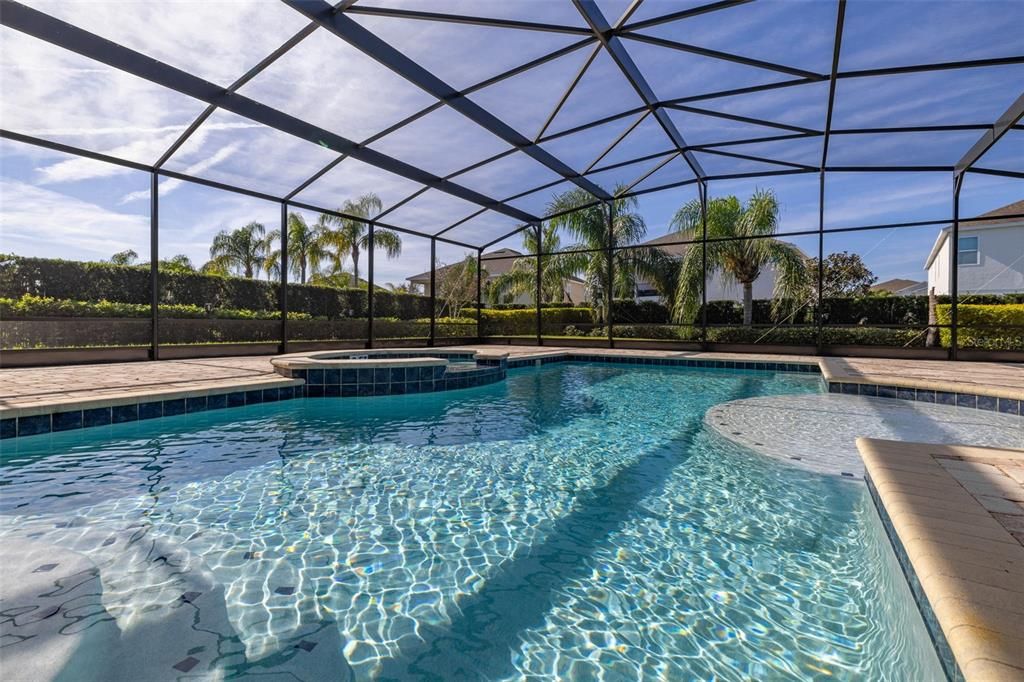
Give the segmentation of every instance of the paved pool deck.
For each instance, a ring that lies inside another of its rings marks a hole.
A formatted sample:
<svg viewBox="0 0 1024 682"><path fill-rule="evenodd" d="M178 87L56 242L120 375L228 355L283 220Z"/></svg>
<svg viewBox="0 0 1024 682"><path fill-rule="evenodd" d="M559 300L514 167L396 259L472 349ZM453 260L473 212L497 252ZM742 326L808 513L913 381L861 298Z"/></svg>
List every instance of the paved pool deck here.
<svg viewBox="0 0 1024 682"><path fill-rule="evenodd" d="M271 356L214 358L50 367L0 369L0 419L39 414L70 408L79 409L137 401L143 398L173 399L236 391L290 386L296 383L277 374L271 364ZM553 346L524 346L484 344L443 348L450 350L470 350L489 355L508 354L510 359L538 359L554 355L617 356L758 362L793 362L819 365L825 381L873 386L899 386L1024 400L1024 365L1011 363L982 363L855 358L821 358L816 356L688 352L653 350L579 348Z"/></svg>

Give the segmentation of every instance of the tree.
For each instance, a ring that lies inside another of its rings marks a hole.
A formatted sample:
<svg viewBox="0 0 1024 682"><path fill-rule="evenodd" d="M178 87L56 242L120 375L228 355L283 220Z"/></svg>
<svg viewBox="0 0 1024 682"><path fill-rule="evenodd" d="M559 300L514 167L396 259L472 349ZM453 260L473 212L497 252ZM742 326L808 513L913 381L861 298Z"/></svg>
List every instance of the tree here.
<svg viewBox="0 0 1024 682"><path fill-rule="evenodd" d="M178 254L168 259L162 259L158 261L158 270L162 272L175 273L194 273L195 269L189 257L183 254Z"/></svg>
<svg viewBox="0 0 1024 682"><path fill-rule="evenodd" d="M324 232L323 247L332 250L330 257L338 261L346 255L351 257L353 264L353 286L358 286L359 276L359 260L361 252L369 249L369 239L368 220L382 211L383 203L375 193L367 193L354 200L347 200L337 212L354 217L344 218L333 216L324 216L324 223L337 226ZM374 242L375 248L383 249L387 258L395 258L401 254L402 240L396 232L382 228L374 228Z"/></svg>
<svg viewBox="0 0 1024 682"><path fill-rule="evenodd" d="M777 230L779 206L774 193L769 190L756 190L745 206L734 196L713 199L706 204L707 233L706 252L707 276L720 273L724 279L740 283L743 291L743 325L751 326L753 307L752 286L765 268L772 267L775 271L772 314L777 316L805 291L809 278L805 255L795 246L772 237ZM701 291L705 281L702 249L696 244L685 252L680 264L676 287L671 302L673 317L677 322L690 323L695 317L701 302ZM700 200L693 200L680 207L671 223L682 241L701 241L704 237Z"/></svg>
<svg viewBox="0 0 1024 682"><path fill-rule="evenodd" d="M289 268L292 275L298 277L300 283L305 284L307 280L307 273L319 274L321 261L327 257L327 251L324 245L325 223L319 222L313 226L309 226L300 214L292 212L288 214L287 226L288 246L287 252ZM281 249L272 247L275 243L280 244L281 230L276 229L267 234L266 240L267 258L266 269L272 276L279 277L280 271Z"/></svg>
<svg viewBox="0 0 1024 682"><path fill-rule="evenodd" d="M477 257L468 254L462 261L448 266L443 266L437 270L437 297L441 302L440 316L445 316L460 317L464 308L475 305L477 294L477 274L478 266ZM486 278L486 270L481 270L481 277Z"/></svg>
<svg viewBox="0 0 1024 682"><path fill-rule="evenodd" d="M528 294L536 306L536 261L532 258L517 258L506 272L500 275L490 283L487 289L488 299L493 303L514 298L523 294ZM573 265L567 259L544 255L541 259L541 302L560 302L567 299L571 300L567 285L569 279L575 273L567 269ZM523 249L526 254L550 254L560 250L560 239L557 227L549 223L543 226L539 245L535 229L526 229L523 234Z"/></svg>
<svg viewBox="0 0 1024 682"><path fill-rule="evenodd" d="M865 295L869 293L871 287L878 279L864 263L860 255L845 251L831 254L824 259L822 269L822 298L852 297ZM818 258L812 258L807 261L810 276L816 276L818 265ZM811 283L812 291L816 291L816 283ZM817 297L812 294L812 299Z"/></svg>
<svg viewBox="0 0 1024 682"><path fill-rule="evenodd" d="M109 262L114 265L123 266L131 265L138 259L138 253L130 248L112 255Z"/></svg>
<svg viewBox="0 0 1024 682"><path fill-rule="evenodd" d="M229 273L235 272L251 279L265 266L267 259L266 231L263 224L256 222L252 222L242 227L231 231L223 230L215 236L210 248L211 264L209 269Z"/></svg>

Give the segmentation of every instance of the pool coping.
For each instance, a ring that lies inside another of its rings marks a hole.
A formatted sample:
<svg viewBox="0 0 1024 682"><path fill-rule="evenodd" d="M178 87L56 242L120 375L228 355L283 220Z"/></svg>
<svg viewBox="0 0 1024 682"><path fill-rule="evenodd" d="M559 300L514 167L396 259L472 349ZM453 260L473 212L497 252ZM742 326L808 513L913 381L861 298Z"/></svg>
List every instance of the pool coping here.
<svg viewBox="0 0 1024 682"><path fill-rule="evenodd" d="M997 461L1024 465L1024 450L961 445L939 445L861 438L856 441L867 471L867 486L950 681L1024 680L1024 540L1018 540L977 498L988 483L980 479L971 491L939 461L960 460L965 466ZM1019 482L1022 493L1012 493L1024 500L1024 482Z"/></svg>
<svg viewBox="0 0 1024 682"><path fill-rule="evenodd" d="M862 376L854 381L830 368L832 358L816 358L711 354L694 357L690 354L631 350L545 349L518 355L497 348L474 351L480 364L506 364L499 371L487 370L483 379L463 370L441 387L420 384L400 391L388 391L346 389L343 381L322 385L308 380L304 372L291 378L269 374L257 379L246 377L198 382L193 386L154 389L150 387L130 389L111 395L106 391L13 407L0 405L0 440L130 421L303 397L364 397L468 388L504 380L506 370L536 367L559 362L615 363L633 365L820 374L827 391L937 403L1024 416L1024 390L1018 391L1020 398L989 395L1007 393L1004 387L997 387L987 393L977 392L984 387L971 384L971 392L956 392L957 382L942 384L953 391L929 388L937 382L909 380L893 384L880 384ZM388 349L395 353L414 353L435 352L439 355L466 354L466 350L456 347L444 349ZM377 366L368 364L364 368L377 370Z"/></svg>

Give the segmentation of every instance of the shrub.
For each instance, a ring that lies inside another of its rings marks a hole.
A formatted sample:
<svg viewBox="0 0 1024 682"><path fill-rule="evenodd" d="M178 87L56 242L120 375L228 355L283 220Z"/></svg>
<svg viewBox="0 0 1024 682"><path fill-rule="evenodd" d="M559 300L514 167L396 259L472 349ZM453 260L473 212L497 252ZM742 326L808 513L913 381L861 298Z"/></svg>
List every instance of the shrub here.
<svg viewBox="0 0 1024 682"><path fill-rule="evenodd" d="M17 299L0 298L0 318L11 319L33 317L94 317L117 318L148 318L152 312L149 304L120 303L103 300L96 302L52 298L26 294ZM255 320L280 319L280 312L275 310L206 309L195 305L179 304L162 305L158 309L161 317L179 319L246 319ZM289 312L289 319L311 319L310 314Z"/></svg>
<svg viewBox="0 0 1024 682"><path fill-rule="evenodd" d="M481 311L481 336L511 336L536 334L536 308L504 310L485 309ZM545 329L567 325L592 323L593 310L589 308L559 308L541 308L542 325Z"/></svg>
<svg viewBox="0 0 1024 682"><path fill-rule="evenodd" d="M990 350L1024 350L1024 303L993 305L972 304L958 304L958 347ZM937 319L940 324L951 324L951 305L938 305L936 309ZM940 331L941 344L947 348L951 342L951 329L945 328Z"/></svg>
<svg viewBox="0 0 1024 682"><path fill-rule="evenodd" d="M613 301L612 308L613 313L612 318L614 324L626 323L653 324L663 324L669 322L669 310L664 304L653 301L645 301L639 302L627 299Z"/></svg>

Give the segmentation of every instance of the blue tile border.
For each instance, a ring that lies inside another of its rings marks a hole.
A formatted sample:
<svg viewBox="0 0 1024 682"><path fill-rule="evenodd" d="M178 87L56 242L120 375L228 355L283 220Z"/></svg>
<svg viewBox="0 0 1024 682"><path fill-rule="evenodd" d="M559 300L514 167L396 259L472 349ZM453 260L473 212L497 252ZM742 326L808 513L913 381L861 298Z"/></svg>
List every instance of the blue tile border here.
<svg viewBox="0 0 1024 682"><path fill-rule="evenodd" d="M1024 416L1024 401L970 393L955 393L901 386L879 386L868 384L828 381L828 393L881 397L937 404L1002 413L1017 416Z"/></svg>
<svg viewBox="0 0 1024 682"><path fill-rule="evenodd" d="M893 526L890 518L869 475L864 478L871 499L881 521L887 537L895 554L925 625L948 682L964 682L965 679L927 597L922 587L903 544Z"/></svg>

